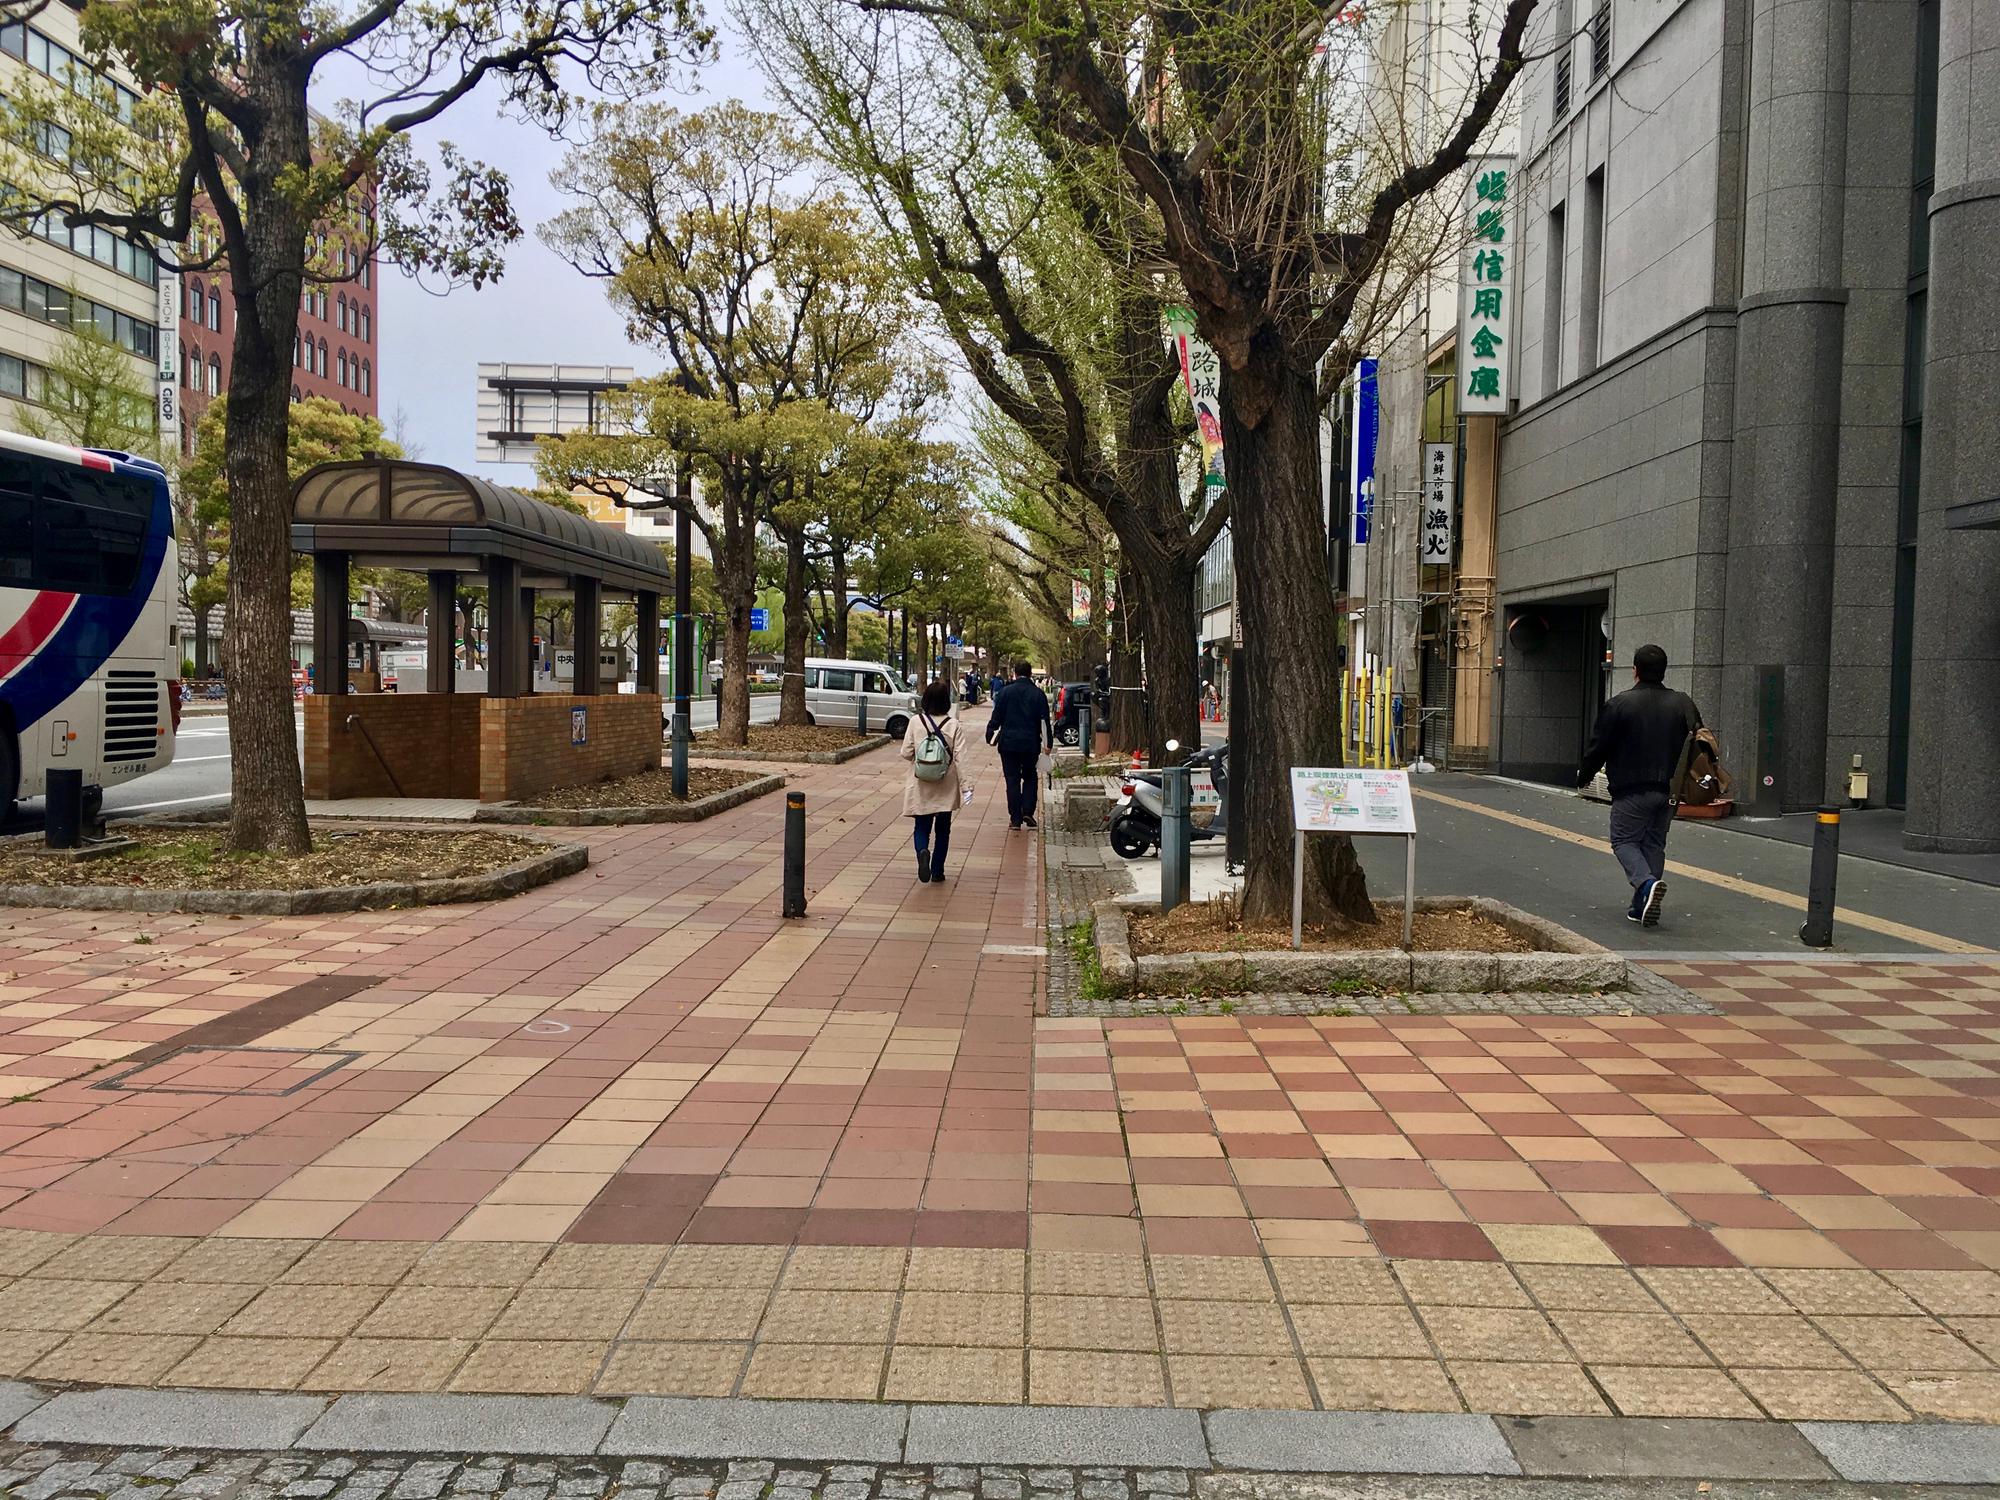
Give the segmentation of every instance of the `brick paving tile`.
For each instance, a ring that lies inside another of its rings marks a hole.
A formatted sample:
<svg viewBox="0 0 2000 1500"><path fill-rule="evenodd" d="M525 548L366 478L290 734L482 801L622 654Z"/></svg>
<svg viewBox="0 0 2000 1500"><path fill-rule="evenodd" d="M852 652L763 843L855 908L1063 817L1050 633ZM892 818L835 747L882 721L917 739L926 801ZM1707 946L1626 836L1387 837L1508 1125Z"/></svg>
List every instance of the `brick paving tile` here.
<svg viewBox="0 0 2000 1500"><path fill-rule="evenodd" d="M710 823L590 830L591 873L494 905L235 921L16 910L0 940L0 1072L0 1118L0 1377L314 1389L724 1392L873 1399L901 1389L991 1401L1320 1404L1534 1412L1797 1413L1985 1418L2000 1365L2000 963L1678 961L1625 997L1429 997L1413 1012L1363 996L1333 1015L1307 997L1155 1008L1089 1002L1067 952L1065 924L1124 879L1090 838L1008 831L988 794L963 815L953 879L922 887L906 876L899 760L883 755L791 773L809 800L812 915L783 924L773 914L780 845L771 807L752 803ZM273 1068L204 1052L159 1058L136 1091L93 1087L67 1036L173 1047L214 1022L252 1046L353 1051L356 1061L280 1098L249 1093ZM282 997L319 974L353 990L303 1016ZM174 1092L225 1077L234 1094Z"/></svg>

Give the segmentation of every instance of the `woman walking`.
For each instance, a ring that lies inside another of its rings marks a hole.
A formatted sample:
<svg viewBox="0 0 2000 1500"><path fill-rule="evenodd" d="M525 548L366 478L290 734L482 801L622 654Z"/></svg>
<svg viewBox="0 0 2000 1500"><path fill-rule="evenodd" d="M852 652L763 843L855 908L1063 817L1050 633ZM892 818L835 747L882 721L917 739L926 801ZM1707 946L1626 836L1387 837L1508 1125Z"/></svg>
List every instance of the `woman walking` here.
<svg viewBox="0 0 2000 1500"><path fill-rule="evenodd" d="M923 691L919 713L908 726L900 755L912 764L903 799L904 814L913 819L913 837L919 882L943 881L953 812L960 805L962 784L958 762L961 745L960 724L951 714L951 691L944 681L931 681Z"/></svg>

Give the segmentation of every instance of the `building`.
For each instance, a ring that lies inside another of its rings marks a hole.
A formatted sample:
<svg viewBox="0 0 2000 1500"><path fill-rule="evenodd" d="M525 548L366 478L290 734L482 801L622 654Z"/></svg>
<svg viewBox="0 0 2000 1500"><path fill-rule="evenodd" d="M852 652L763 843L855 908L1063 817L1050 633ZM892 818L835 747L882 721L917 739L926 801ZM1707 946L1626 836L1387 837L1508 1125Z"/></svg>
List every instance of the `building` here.
<svg viewBox="0 0 2000 1500"><path fill-rule="evenodd" d="M1718 731L1739 782L1761 811L1845 801L1850 769L1867 772L1872 799L1903 807L1911 847L1964 852L2000 850L2000 537L1991 528L2000 479L1992 416L2000 394L2000 214L2000 87L1993 86L1994 0L1560 0L1537 14L1522 86L1522 156L1510 232L1522 278L1513 352L1518 408L1502 429L1497 546L1506 636L1495 733L1500 764L1522 774L1555 778L1570 765L1598 703L1623 685L1633 648L1656 640Z"/></svg>
<svg viewBox="0 0 2000 1500"><path fill-rule="evenodd" d="M309 282L302 293L291 371L291 400L322 397L357 415L379 417L380 330L371 201L363 199L356 233L321 225L310 249L327 280ZM192 452L196 426L211 400L227 391L237 313L226 268L182 271L177 278L178 382L181 393L180 445L184 454ZM187 260L209 259L217 247L212 239L187 247Z"/></svg>
<svg viewBox="0 0 2000 1500"><path fill-rule="evenodd" d="M93 326L131 355L138 385L152 391L161 347L160 267L152 252L109 230L91 226L68 227L58 215L44 215L31 234L0 235L0 424L18 430L24 408L42 403L47 365L65 329L75 325ZM29 19L0 25L0 91L19 76L37 73L59 80L91 78L78 56L79 5L65 0L39 8ZM129 121L138 96L129 84L114 80L109 105Z"/></svg>

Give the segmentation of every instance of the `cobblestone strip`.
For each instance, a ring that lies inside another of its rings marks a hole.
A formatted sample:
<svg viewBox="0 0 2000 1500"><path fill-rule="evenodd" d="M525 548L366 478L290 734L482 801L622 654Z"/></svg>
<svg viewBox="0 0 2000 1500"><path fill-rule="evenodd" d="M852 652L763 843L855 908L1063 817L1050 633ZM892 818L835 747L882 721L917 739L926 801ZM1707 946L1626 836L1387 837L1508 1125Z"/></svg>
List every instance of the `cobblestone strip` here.
<svg viewBox="0 0 2000 1500"><path fill-rule="evenodd" d="M0 1444L0 1494L11 1500L737 1500L1183 1500L1192 1493L1194 1475L1179 1469L969 1467L575 1459L447 1458L353 1455L325 1459L259 1455L206 1455L158 1450L122 1452Z"/></svg>
<svg viewBox="0 0 2000 1500"><path fill-rule="evenodd" d="M1094 902L1130 892L1133 883L1121 868L1096 854L1109 847L1101 833L1048 828L1043 835L1049 929L1049 1016L1123 1018L1165 1015L1395 1016L1436 1015L1647 1016L1675 1014L1719 1014L1716 1007L1681 986L1634 963L1628 990L1612 993L1364 993L1348 995L1273 993L1220 997L1157 995L1088 999L1083 996L1082 973L1071 945L1071 932L1090 919Z"/></svg>

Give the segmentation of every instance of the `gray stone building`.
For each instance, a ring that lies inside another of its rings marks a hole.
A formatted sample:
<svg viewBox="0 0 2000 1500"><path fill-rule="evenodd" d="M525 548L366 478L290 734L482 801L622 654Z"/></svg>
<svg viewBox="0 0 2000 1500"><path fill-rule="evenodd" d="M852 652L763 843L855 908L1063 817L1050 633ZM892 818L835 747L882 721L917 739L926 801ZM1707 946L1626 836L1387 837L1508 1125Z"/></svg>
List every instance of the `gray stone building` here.
<svg viewBox="0 0 2000 1500"><path fill-rule="evenodd" d="M2000 849L2000 530L2000 453L2000 0L1553 0L1540 11L1521 97L1521 161L1511 227L1520 291L1513 334L1517 409L1503 426L1497 530L1502 668L1495 709L1495 759L1504 770L1554 780L1566 774L1602 698L1626 685L1633 648L1657 640L1720 734L1747 799L1770 811L1844 800L1856 756L1874 801L1904 806L1912 846L1964 851Z"/></svg>

